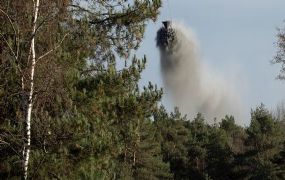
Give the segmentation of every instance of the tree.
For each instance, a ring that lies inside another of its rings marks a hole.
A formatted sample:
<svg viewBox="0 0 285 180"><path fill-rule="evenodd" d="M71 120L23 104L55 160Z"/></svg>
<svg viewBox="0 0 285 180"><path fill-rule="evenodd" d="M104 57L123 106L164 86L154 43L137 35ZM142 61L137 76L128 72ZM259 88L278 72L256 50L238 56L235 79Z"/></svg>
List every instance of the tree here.
<svg viewBox="0 0 285 180"><path fill-rule="evenodd" d="M35 1L37 2L34 2L34 8L33 27L32 32L31 37L32 35L30 50L31 48L31 57L32 55L31 63L30 82L30 86L28 102L28 106L26 112L26 121L25 119L26 127L26 143L24 146L23 154L24 162L24 179L27 179L28 173L28 168L30 152L31 138L31 116L33 103L34 83L34 75L36 63L35 41L36 31L37 26L37 22L39 7L39 0Z"/></svg>
<svg viewBox="0 0 285 180"><path fill-rule="evenodd" d="M281 151L283 146L284 136L280 127L278 123L269 112L269 111L265 109L264 105L261 105L251 112L251 121L250 125L246 131L248 136L246 140L246 144L248 148L247 152L245 152L245 165L247 166L245 175L249 178L254 179L266 179L277 178L278 172L275 168L276 168L276 164L274 163L274 159Z"/></svg>
<svg viewBox="0 0 285 180"><path fill-rule="evenodd" d="M187 144L189 136L189 133L185 126L186 117L182 117L181 113L179 112L178 108L175 108L173 113L168 114L164 107L160 107L155 114L154 119L154 123L157 128L157 136L159 137L162 149L162 154L164 162L170 163L170 169L175 179L182 179L188 177L188 169L187 148Z"/></svg>
<svg viewBox="0 0 285 180"><path fill-rule="evenodd" d="M46 93L50 98L52 93L46 89L47 85L41 86L41 85L50 83L38 83L45 80L47 69L49 63L43 64L41 60L47 57L54 49L54 45L41 42L40 38L47 32L39 30L47 20L47 14L53 10L54 4L51 4L48 9L45 3L39 4L39 1L34 2L30 1L26 2L16 1L12 2L9 1L0 3L1 14L4 14L4 19L1 18L1 23L9 22L9 26L1 26L1 67L1 73L0 77L1 89L1 113L0 117L1 129L1 137L5 140L5 144L1 147L1 151L7 155L2 158L7 161L14 160L9 165L15 165L19 169L18 164L23 164L21 170L22 175L26 180L31 147L33 136L31 137L34 122L37 122L37 118L30 118L35 115L40 115L40 113L35 113L40 109L38 105L43 105L43 109L49 105L41 100L44 96L47 100ZM46 14L40 10L43 6L47 8ZM54 79L53 76L49 76L49 79ZM38 18L41 22L38 24ZM41 92L45 89L44 93ZM36 57L36 51L38 55Z"/></svg>
<svg viewBox="0 0 285 180"><path fill-rule="evenodd" d="M244 153L245 149L245 145L244 144L246 137L245 133L243 128L235 124L235 120L233 116L225 116L225 118L223 118L219 124L220 124L220 129L225 131L225 132L227 135L227 143L231 149L231 151L235 153L236 154L240 154Z"/></svg>
<svg viewBox="0 0 285 180"><path fill-rule="evenodd" d="M97 150L96 155L98 160L109 158L108 163L113 163L113 167L108 166L98 168L97 171L106 170L108 179L112 177L123 179L129 179L133 178L146 179L151 179L166 178L170 176L168 172L168 166L162 160L160 156L160 144L156 142L154 135L155 129L152 125L151 120L154 111L157 107L157 104L161 97L162 92L150 83L141 93L137 86L141 71L145 68L145 58L142 62L133 57L133 63L129 68L125 68L118 72L115 69L114 61L112 62L106 73L98 74L100 77L93 77L91 76L86 79L79 82L78 89L80 93L76 102L91 103L90 109L86 109L86 104L82 105L78 104L78 106L84 109L85 116L88 116L91 122L95 118L99 118L99 124L93 128L100 127L100 131L105 131L94 135L99 140L103 140L102 136L107 137L106 142L101 142L105 147L101 150Z"/></svg>
<svg viewBox="0 0 285 180"><path fill-rule="evenodd" d="M276 44L278 49L276 55L272 61L272 63L277 64L281 64L281 69L279 75L278 74L277 78L283 80L285 78L284 74L285 70L285 32L284 28L280 28L279 30L278 28L277 40Z"/></svg>
<svg viewBox="0 0 285 180"><path fill-rule="evenodd" d="M118 70L111 65L115 57L127 57L133 49L137 48L143 36L146 20L156 19L161 2L157 0L151 1L135 1L129 2L121 0L115 1L66 1L49 1L42 2L39 7L38 20L36 31L36 36L31 36L33 21L33 1L8 1L0 2L1 15L1 43L0 58L1 62L0 71L0 119L1 155L1 167L6 167L0 172L6 177L13 177L18 176L22 173L16 170L22 157L21 153L24 142L24 121L26 105L29 101L31 61L27 63L29 55L29 43L34 38L36 42L35 50L38 55L35 60L36 66L34 80L33 106L31 128L32 137L31 142L31 151L29 173L32 178L39 175L32 170L36 167L43 167L37 172L42 173L39 177L48 176L55 179L58 175L69 176L67 169L74 168L72 160L65 160L70 154L77 153L81 145L71 143L65 139L86 141L86 138L81 138L86 122L90 122L91 118L99 121L101 116L90 116L91 111L87 114L83 107L90 101L77 102L79 91L77 90L79 82L86 80L91 77L98 79L102 86L109 78L102 78L108 75L103 72L112 71L110 75ZM108 145L111 132L112 128L102 128L103 133L98 137L86 136L98 140L95 150L103 148L112 147L112 142ZM104 108L108 101L101 98L95 99L99 101L88 104L99 107L101 102L105 102ZM89 156L84 163L90 170L94 158ZM55 168L64 163L70 164L70 168ZM105 108L103 112L105 120L114 117L107 115ZM138 77L138 73L132 65L130 71ZM99 165L94 169L100 169L99 166L105 164L94 159ZM75 131L69 132L65 129L70 128ZM96 129L101 125L96 124ZM24 88L22 84L28 84ZM129 86L127 90L133 90ZM102 141L105 145L100 144ZM119 78L115 80L123 80Z"/></svg>
<svg viewBox="0 0 285 180"><path fill-rule="evenodd" d="M206 171L208 176L213 179L232 179L236 177L233 174L234 158L234 154L233 149L230 143L230 136L225 130L220 127L216 126L212 126L214 127L211 127L208 139L209 139L207 144L206 145L207 150L206 165ZM225 121L222 121L223 125L225 125Z"/></svg>

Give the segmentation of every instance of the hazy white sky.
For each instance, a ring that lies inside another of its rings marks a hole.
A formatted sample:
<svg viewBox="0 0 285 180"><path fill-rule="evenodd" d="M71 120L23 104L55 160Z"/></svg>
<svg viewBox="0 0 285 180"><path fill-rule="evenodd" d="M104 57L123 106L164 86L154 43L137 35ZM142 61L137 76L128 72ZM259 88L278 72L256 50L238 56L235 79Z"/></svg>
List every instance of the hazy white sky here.
<svg viewBox="0 0 285 180"><path fill-rule="evenodd" d="M226 76L232 76L231 79L234 80L237 88L242 95L242 99L245 109L245 124L248 124L249 120L250 109L255 107L262 102L270 109L275 107L282 99L285 99L285 82L274 80L280 69L279 65L271 65L270 61L274 56L277 49L274 44L277 32L276 28L284 25L285 14L284 10L285 4L285 0L164 0L164 6L161 10L161 14L157 22L148 24L144 40L138 52L140 56L146 54L148 61L147 67L143 74L143 78L140 84L146 84L150 81L163 88L160 72L159 63L159 53L155 46L155 38L157 29L161 26L161 21L169 19L181 22L192 28L196 35L199 42L203 60L212 66L217 72ZM166 99L162 100L170 110L172 107L171 103Z"/></svg>

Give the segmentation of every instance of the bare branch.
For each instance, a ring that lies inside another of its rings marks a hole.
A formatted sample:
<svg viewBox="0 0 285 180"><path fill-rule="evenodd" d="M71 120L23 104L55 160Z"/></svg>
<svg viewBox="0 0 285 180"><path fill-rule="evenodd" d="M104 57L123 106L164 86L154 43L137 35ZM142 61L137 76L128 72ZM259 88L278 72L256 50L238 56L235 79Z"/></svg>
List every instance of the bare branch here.
<svg viewBox="0 0 285 180"><path fill-rule="evenodd" d="M0 144L8 144L9 146L9 143L5 141L0 139Z"/></svg>
<svg viewBox="0 0 285 180"><path fill-rule="evenodd" d="M9 22L11 25L15 34L17 34L17 32L14 25L12 20L8 14L3 10L0 8L0 12L1 12L6 16L9 21Z"/></svg>
<svg viewBox="0 0 285 180"><path fill-rule="evenodd" d="M16 60L17 58L17 57L13 49L9 44L7 40L4 35L0 32L1 37L2 37L6 44L9 48L13 55Z"/></svg>
<svg viewBox="0 0 285 180"><path fill-rule="evenodd" d="M16 31L16 29L11 18L10 17L4 10L0 8L0 12L1 12L6 16L8 20L11 25L15 35L15 37L14 42L16 46L18 44L17 40L18 42L18 31ZM13 49L10 47L9 47L13 54L16 60L18 59L18 53L19 49L17 49L17 53L15 53ZM1 34L3 38L4 38L3 34ZM8 44L6 41L7 45L8 45Z"/></svg>
<svg viewBox="0 0 285 180"><path fill-rule="evenodd" d="M75 8L76 8L80 10L84 11L91 14L95 14L95 13L78 5L76 5L72 4L68 6Z"/></svg>
<svg viewBox="0 0 285 180"><path fill-rule="evenodd" d="M36 35L38 31L44 24L45 23L49 21L51 19L55 18L55 16L52 16L52 13L47 14L45 17L42 17L42 21L39 23L38 24L35 31L34 35ZM32 36L31 38L33 38Z"/></svg>
<svg viewBox="0 0 285 180"><path fill-rule="evenodd" d="M69 33L66 33L60 42L53 48L44 54L42 55L38 58L37 57L37 62L41 59L45 57L46 56L60 47L66 37Z"/></svg>

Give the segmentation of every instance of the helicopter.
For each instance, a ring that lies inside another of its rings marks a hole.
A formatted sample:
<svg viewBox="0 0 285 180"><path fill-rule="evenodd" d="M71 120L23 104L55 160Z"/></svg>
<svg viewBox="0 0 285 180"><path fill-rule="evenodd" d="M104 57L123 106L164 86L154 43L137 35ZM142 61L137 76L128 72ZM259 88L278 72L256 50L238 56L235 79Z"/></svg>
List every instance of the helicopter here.
<svg viewBox="0 0 285 180"><path fill-rule="evenodd" d="M157 45L163 48L168 49L172 46L172 44L175 39L175 31L173 27L172 29L172 22L168 20L164 21L162 21L163 27L160 28L157 34Z"/></svg>
<svg viewBox="0 0 285 180"><path fill-rule="evenodd" d="M169 27L170 29L171 25L172 22L168 20L164 21L162 21L162 25L163 24L165 29L168 30Z"/></svg>

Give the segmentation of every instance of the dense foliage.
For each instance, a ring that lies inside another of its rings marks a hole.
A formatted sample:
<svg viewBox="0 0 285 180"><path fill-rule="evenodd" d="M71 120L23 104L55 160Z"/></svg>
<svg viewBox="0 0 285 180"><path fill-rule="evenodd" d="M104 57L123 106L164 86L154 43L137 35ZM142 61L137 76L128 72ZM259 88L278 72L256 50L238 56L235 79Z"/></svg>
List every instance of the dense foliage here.
<svg viewBox="0 0 285 180"><path fill-rule="evenodd" d="M162 4L159 0L99 0L73 1L69 0L55 1L48 0L41 2L37 26L36 43L37 59L35 77L35 93L33 97L31 155L29 166L28 179L200 179L285 179L285 148L284 119L276 118L262 105L253 110L251 114L251 124L247 127L241 127L235 124L234 116L227 116L218 123L210 125L199 112L194 119L189 119L181 114L177 108L169 114L161 104L162 90L150 83L142 89L137 86L146 63L146 58L130 57L132 51L138 48L143 36L147 21L156 19ZM25 125L24 120L27 99L30 64L29 51L33 14L33 1L6 0L0 2L0 149L0 179L20 179L23 175L22 163ZM125 61L125 66L121 67L117 65L117 61Z"/></svg>

